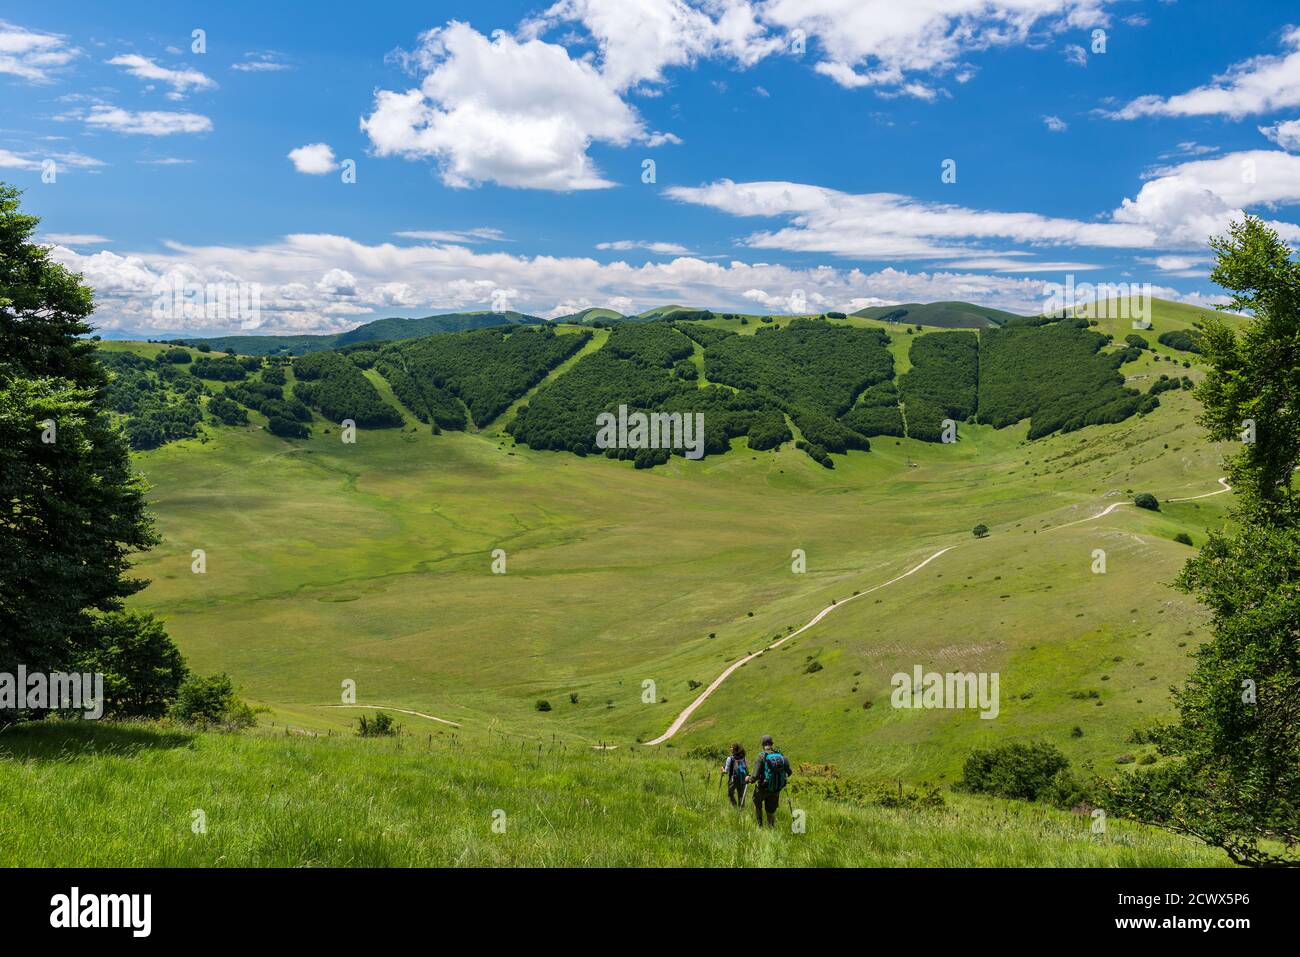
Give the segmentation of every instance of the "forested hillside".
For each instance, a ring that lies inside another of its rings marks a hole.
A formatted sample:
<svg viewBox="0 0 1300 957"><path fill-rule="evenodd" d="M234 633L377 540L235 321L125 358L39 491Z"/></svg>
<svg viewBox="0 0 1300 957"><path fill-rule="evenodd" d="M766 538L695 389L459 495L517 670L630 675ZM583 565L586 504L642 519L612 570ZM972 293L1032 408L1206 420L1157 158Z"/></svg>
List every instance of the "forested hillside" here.
<svg viewBox="0 0 1300 957"><path fill-rule="evenodd" d="M136 449L200 435L203 421L230 426L261 425L250 413L266 417L265 427L286 438L306 438L316 416L335 424L349 418L365 428L399 427L404 419L395 401L435 432L487 427L532 390L538 390L503 422L506 432L528 447L586 455L597 451L598 416L618 410L704 414L704 453L723 454L742 435L751 450L769 450L791 440L822 466L834 468L833 454L868 449L876 435L941 442L944 421L980 422L1000 429L1028 418L1030 438L1124 419L1156 408L1160 391L1184 386L1176 377L1142 392L1126 386L1120 367L1154 348L1138 336L1119 348L1088 319L1014 318L996 328L918 333L908 326L910 369L895 379L890 335L881 326L818 318L720 328L713 313L677 310L635 322L612 322L602 346L551 375L588 346L600 330L505 325L396 341L364 341L299 357L223 355L171 346L145 357L127 352L107 353L113 377L111 401ZM671 450L607 449L609 457L632 459L642 468L666 463ZM1186 336L1172 343L1166 332L1159 342L1184 349Z"/></svg>

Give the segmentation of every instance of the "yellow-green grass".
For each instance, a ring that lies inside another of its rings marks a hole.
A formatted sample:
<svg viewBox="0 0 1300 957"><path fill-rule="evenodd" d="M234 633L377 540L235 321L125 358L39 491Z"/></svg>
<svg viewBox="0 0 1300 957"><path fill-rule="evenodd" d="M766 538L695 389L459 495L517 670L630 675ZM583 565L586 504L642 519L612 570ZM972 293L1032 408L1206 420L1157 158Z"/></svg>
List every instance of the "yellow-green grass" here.
<svg viewBox="0 0 1300 957"><path fill-rule="evenodd" d="M47 722L8 730L0 739L0 866L675 866L1223 866L1224 856L1180 837L1111 819L1104 834L1092 834L1090 817L1018 802L950 795L940 810L897 810L827 801L801 791L796 775L778 813L779 827L758 833L751 817L731 810L717 786L714 764L636 750L595 752L551 742L539 747L502 736L469 745L454 734L407 734L397 739L201 734L150 726ZM793 832L790 800L802 814L803 833Z"/></svg>

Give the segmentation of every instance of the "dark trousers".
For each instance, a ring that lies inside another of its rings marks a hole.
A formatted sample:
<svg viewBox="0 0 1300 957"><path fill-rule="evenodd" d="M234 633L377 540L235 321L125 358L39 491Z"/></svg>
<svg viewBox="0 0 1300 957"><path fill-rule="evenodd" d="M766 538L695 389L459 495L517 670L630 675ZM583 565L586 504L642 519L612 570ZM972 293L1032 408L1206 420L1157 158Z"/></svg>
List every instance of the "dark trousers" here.
<svg viewBox="0 0 1300 957"><path fill-rule="evenodd" d="M734 806L740 806L741 797L745 784L742 778L739 782L734 779L729 781L727 792L730 803Z"/></svg>
<svg viewBox="0 0 1300 957"><path fill-rule="evenodd" d="M760 827L764 825L764 811L766 811L767 824L774 827L776 811L779 803L779 792L769 793L756 787L753 793L757 820Z"/></svg>

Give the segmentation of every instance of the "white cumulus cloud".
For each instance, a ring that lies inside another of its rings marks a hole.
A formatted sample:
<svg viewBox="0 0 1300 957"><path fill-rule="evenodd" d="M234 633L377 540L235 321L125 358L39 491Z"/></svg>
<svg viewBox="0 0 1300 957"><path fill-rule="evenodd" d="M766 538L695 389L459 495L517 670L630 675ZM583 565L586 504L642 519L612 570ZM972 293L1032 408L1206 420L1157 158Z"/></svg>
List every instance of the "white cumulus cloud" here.
<svg viewBox="0 0 1300 957"><path fill-rule="evenodd" d="M289 152L288 157L298 172L311 175L323 175L339 167L332 148L326 143L314 143L299 147Z"/></svg>

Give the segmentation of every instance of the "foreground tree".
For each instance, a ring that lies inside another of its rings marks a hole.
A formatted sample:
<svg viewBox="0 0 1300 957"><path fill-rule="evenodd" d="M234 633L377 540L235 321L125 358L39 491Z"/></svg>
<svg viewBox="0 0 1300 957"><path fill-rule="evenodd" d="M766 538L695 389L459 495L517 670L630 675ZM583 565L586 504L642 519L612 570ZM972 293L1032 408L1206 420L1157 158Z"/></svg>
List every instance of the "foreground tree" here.
<svg viewBox="0 0 1300 957"><path fill-rule="evenodd" d="M1227 308L1254 313L1240 335L1217 319L1205 324L1200 343L1211 370L1197 393L1205 408L1200 420L1214 439L1241 444L1226 464L1236 497L1233 528L1212 534L1201 552L1188 562L1177 584L1212 610L1213 637L1200 648L1185 686L1174 694L1180 719L1153 735L1161 753L1173 759L1155 769L1124 776L1112 785L1112 807L1121 813L1194 836L1226 851L1235 862L1256 866L1300 866L1300 516L1291 477L1300 461L1300 268L1291 249L1263 222L1250 216L1212 244L1219 260L1211 278L1234 294Z"/></svg>
<svg viewBox="0 0 1300 957"><path fill-rule="evenodd" d="M127 444L111 420L104 401L108 381L85 323L93 308L91 291L74 275L50 260L46 249L30 241L38 220L19 211L18 190L0 183L0 500L5 506L0 518L0 672L66 670L80 665L94 652L102 658L108 635L110 648L121 644L124 621L144 628L149 622L143 615L106 622L103 615L121 610L124 599L147 584L129 576L130 554L157 543L145 506L143 484L130 468ZM150 630L150 641L156 646L159 636Z"/></svg>

